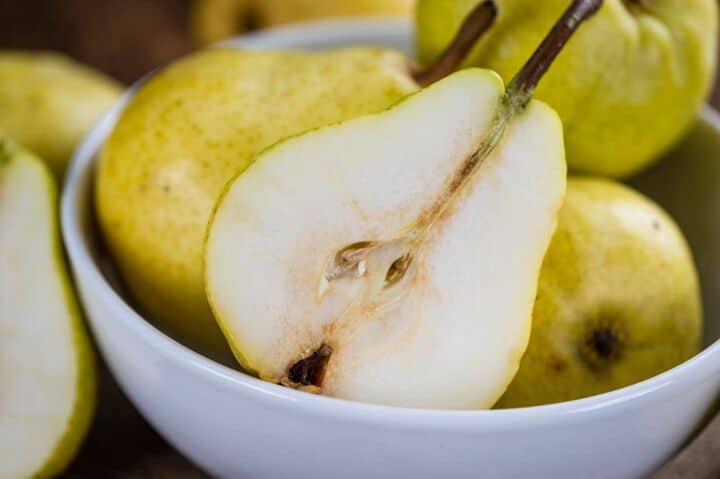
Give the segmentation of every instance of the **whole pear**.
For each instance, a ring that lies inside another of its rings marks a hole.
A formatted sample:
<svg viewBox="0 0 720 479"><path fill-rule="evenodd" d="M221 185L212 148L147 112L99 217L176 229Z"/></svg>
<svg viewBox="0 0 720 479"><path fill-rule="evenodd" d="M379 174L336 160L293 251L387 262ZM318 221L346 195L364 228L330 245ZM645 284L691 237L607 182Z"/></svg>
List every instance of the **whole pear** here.
<svg viewBox="0 0 720 479"><path fill-rule="evenodd" d="M207 291L211 306L240 363L263 379L297 389L348 399L408 407L463 409L492 407L516 373L531 330L531 317L541 263L552 237L565 191L566 175L561 123L553 110L536 100L515 108L527 94L504 84L493 71L467 68L433 84L387 110L308 132L268 148L244 173L229 183L216 208L208 231L205 262Z"/></svg>
<svg viewBox="0 0 720 479"><path fill-rule="evenodd" d="M361 15L410 15L415 0L196 0L192 18L192 25L196 39L202 43L212 42L254 29L270 27L290 23L328 18Z"/></svg>
<svg viewBox="0 0 720 479"><path fill-rule="evenodd" d="M605 0L603 8L569 43L539 87L536 96L556 109L564 123L568 164L574 171L625 178L643 169L679 140L692 123L711 85L717 59L717 32L718 8L716 0ZM495 69L507 82L533 49L554 19L568 4L568 0L498 0L498 20L467 59L467 64ZM417 7L417 47L421 62L428 62L435 58L450 41L466 13L477 4L477 0L419 0Z"/></svg>
<svg viewBox="0 0 720 479"><path fill-rule="evenodd" d="M59 54L46 52L0 51L0 136L11 138L42 157L58 177L62 177L69 159L78 143L98 118L119 97L121 86L103 74Z"/></svg>
<svg viewBox="0 0 720 479"><path fill-rule="evenodd" d="M702 322L698 279L690 252L681 232L670 217L652 201L627 187L609 180L584 178L570 178L565 202L560 211L558 227L543 263L533 315L533 325L529 344L517 374L496 407L506 408L539 405L576 399L613 390L655 376L698 353L701 344Z"/></svg>
<svg viewBox="0 0 720 479"><path fill-rule="evenodd" d="M284 138L345 119L383 110L418 87L408 74L408 62L401 53L377 48L354 48L322 53L284 52L253 52L234 49L213 49L195 54L178 62L159 73L140 89L120 118L101 154L96 187L97 209L102 230L122 276L141 309L169 329L195 344L215 349L227 346L208 307L203 285L202 250L205 232L212 209L226 182L249 165L256 153Z"/></svg>

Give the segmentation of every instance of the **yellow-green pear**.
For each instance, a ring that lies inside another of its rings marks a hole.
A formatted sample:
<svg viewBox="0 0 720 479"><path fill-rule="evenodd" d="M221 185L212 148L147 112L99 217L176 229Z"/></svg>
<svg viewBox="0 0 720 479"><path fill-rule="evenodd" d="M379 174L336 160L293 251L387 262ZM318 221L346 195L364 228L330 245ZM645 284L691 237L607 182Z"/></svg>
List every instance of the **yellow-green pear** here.
<svg viewBox="0 0 720 479"><path fill-rule="evenodd" d="M212 42L254 29L271 27L289 23L339 17L363 15L410 15L415 0L196 0L192 17L192 24L195 38L202 43Z"/></svg>
<svg viewBox="0 0 720 479"><path fill-rule="evenodd" d="M547 102L557 110L564 124L569 168L575 171L619 177L626 177L644 168L677 142L693 122L710 86L717 59L717 36L718 6L716 0L605 0L603 8L569 44L538 89L537 98ZM498 0L498 19L467 60L467 64L495 69L507 82L522 63L560 12L569 4L568 0ZM450 41L466 13L476 4L478 0L418 0L416 45L422 63L434 59Z"/></svg>
<svg viewBox="0 0 720 479"><path fill-rule="evenodd" d="M61 178L75 147L98 118L119 96L122 88L117 83L99 72L78 63L60 54L47 52L11 51L0 51L0 136L11 138L40 156L47 162L57 177Z"/></svg>
<svg viewBox="0 0 720 479"><path fill-rule="evenodd" d="M86 434L94 413L96 390L95 364L92 350L65 266L58 226L56 179L41 160L0 138L0 478L55 478L73 458Z"/></svg>
<svg viewBox="0 0 720 479"><path fill-rule="evenodd" d="M690 252L681 232L670 217L654 202L627 187L609 180L573 177L569 181L565 203L560 211L558 228L543 263L533 315L533 326L529 345L517 374L497 406L505 408L537 405L571 400L605 392L638 382L667 370L697 353L701 345L702 321L698 279Z"/></svg>

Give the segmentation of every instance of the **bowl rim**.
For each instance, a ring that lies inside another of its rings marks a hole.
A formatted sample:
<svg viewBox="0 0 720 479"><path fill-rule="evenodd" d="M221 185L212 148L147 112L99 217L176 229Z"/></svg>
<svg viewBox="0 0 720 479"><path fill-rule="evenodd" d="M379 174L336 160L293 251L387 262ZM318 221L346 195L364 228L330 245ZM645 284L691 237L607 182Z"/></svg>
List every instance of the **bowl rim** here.
<svg viewBox="0 0 720 479"><path fill-rule="evenodd" d="M75 277L82 277L84 284L92 285L85 293L98 295L102 303L113 309L125 328L150 348L187 372L206 380L281 408L298 409L307 414L333 417L353 422L374 422L406 428L474 430L481 422L484 428L514 429L543 424L575 420L581 414L607 415L640 407L649 399L656 400L673 395L673 391L701 382L708 376L720 373L720 340L716 340L690 359L658 375L626 387L581 399L545 405L511 409L469 410L451 410L408 408L367 403L310 394L263 381L245 373L223 365L193 350L162 332L133 309L113 288L102 273L92 253L90 243L83 233L83 209L88 207L96 154L140 81L127 91L120 99L92 128L74 153L63 185L60 208L60 218L63 240ZM277 28L223 42L219 46L243 46L253 48L269 45L279 45L281 40L301 34L306 38L381 38L410 32L407 20L375 19L322 21ZM720 134L720 114L706 105L698 116ZM96 327L96 321L88 314L91 329Z"/></svg>

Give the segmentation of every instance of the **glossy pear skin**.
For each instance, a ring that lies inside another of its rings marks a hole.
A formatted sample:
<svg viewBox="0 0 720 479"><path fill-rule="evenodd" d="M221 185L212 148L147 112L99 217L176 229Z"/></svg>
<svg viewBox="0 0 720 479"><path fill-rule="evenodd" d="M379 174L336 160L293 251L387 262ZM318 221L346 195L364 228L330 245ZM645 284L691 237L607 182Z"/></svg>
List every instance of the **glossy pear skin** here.
<svg viewBox="0 0 720 479"><path fill-rule="evenodd" d="M536 96L557 110L564 124L569 168L574 171L616 177L627 177L645 168L681 138L694 121L711 85L717 59L717 32L718 8L716 0L606 0L603 7L570 41L537 89ZM508 82L533 50L549 27L569 2L565 0L498 0L498 21L479 43L466 64L494 69ZM419 0L416 13L418 22L416 40L421 62L427 63L437 56L452 38L464 16L479 1L475 0Z"/></svg>
<svg viewBox="0 0 720 479"><path fill-rule="evenodd" d="M517 407L555 403L607 392L654 376L690 358L699 351L702 337L702 317L698 280L691 254L681 232L670 217L655 203L627 187L608 180L572 177L569 181L565 203L560 211L558 228L543 263L533 315L533 327L529 345L517 374L497 407Z"/></svg>
<svg viewBox="0 0 720 479"><path fill-rule="evenodd" d="M257 153L284 138L346 119L382 110L418 88L408 74L407 59L398 52L373 48L354 48L320 53L282 52L253 52L234 49L212 49L194 54L161 71L141 87L120 119L101 154L96 185L97 210L102 231L121 274L142 311L171 331L194 344L215 349L227 347L210 311L203 288L202 247L207 225L213 206L227 181L245 169Z"/></svg>
<svg viewBox="0 0 720 479"><path fill-rule="evenodd" d="M59 54L42 52L0 51L0 135L17 141L46 161L58 178L62 178L68 162L75 148L102 113L115 102L121 91L121 86L111 79L96 71Z"/></svg>

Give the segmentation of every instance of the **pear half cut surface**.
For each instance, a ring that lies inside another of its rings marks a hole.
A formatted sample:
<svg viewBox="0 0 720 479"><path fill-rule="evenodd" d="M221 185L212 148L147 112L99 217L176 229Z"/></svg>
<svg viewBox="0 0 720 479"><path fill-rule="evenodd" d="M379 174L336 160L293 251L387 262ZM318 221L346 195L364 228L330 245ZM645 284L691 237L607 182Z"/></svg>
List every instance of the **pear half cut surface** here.
<svg viewBox="0 0 720 479"><path fill-rule="evenodd" d="M509 115L501 78L490 70L470 69L451 75L383 112L310 132L285 141L265 151L249 169L232 181L219 201L209 228L206 246L206 287L212 308L241 365L266 380L336 397L397 406L456 409L492 407L512 379L527 345L540 266L552 236L565 189L565 166L561 123L552 109L536 101Z"/></svg>
<svg viewBox="0 0 720 479"><path fill-rule="evenodd" d="M73 457L86 433L94 413L96 384L93 354L64 265L57 223L57 194L53 176L39 159L0 139L0 478L35 478L54 477L61 472Z"/></svg>

